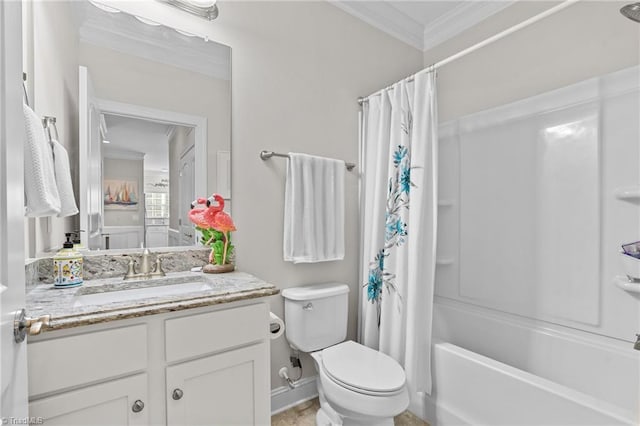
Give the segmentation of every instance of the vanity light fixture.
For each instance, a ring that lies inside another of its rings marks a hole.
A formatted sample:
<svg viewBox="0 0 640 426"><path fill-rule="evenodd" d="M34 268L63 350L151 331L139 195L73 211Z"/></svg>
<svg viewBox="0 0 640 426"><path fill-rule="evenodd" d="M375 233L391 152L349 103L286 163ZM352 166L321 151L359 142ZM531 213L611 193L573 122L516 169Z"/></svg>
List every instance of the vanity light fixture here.
<svg viewBox="0 0 640 426"><path fill-rule="evenodd" d="M134 14L134 18L143 23L152 26L160 26L161 24L151 20L135 15Z"/></svg>
<svg viewBox="0 0 640 426"><path fill-rule="evenodd" d="M189 32L177 29L173 29L178 33L188 37L197 37L197 35Z"/></svg>
<svg viewBox="0 0 640 426"><path fill-rule="evenodd" d="M160 0L179 9L200 17L212 21L218 17L219 11L215 0Z"/></svg>
<svg viewBox="0 0 640 426"><path fill-rule="evenodd" d="M102 141L103 144L108 144L112 143L110 141L105 139L105 140Z"/></svg>
<svg viewBox="0 0 640 426"><path fill-rule="evenodd" d="M94 6L106 12L113 13L119 13L122 12L118 9L108 6L97 1L91 0L89 0L89 4L90 3Z"/></svg>

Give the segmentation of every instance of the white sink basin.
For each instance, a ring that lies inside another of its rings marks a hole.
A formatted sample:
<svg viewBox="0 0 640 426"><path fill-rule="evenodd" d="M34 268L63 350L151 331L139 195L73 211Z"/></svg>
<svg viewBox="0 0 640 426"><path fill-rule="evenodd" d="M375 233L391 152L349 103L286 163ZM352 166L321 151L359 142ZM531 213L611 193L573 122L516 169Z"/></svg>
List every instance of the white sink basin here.
<svg viewBox="0 0 640 426"><path fill-rule="evenodd" d="M211 286L204 282L200 281L191 282L168 285L160 285L125 289L114 291L110 291L88 294L82 294L75 297L73 306L78 307L89 306L144 299L155 297L171 296L200 291L211 290Z"/></svg>

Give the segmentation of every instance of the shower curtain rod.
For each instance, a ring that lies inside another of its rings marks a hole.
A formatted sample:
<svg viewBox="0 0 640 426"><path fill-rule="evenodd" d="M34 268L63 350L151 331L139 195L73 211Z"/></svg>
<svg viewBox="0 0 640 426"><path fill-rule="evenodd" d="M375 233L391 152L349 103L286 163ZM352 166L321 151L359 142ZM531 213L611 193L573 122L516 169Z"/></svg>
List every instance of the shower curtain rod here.
<svg viewBox="0 0 640 426"><path fill-rule="evenodd" d="M572 5L581 0L567 0L545 11L507 29L484 40L474 45L460 51L415 73L393 84L365 97L359 97L357 101L361 107L364 102L368 102L369 98L380 95L384 92L393 88L400 81L410 82L414 80L416 76L426 72L431 72L436 70L441 67L482 48L511 34L529 26L551 15Z"/></svg>

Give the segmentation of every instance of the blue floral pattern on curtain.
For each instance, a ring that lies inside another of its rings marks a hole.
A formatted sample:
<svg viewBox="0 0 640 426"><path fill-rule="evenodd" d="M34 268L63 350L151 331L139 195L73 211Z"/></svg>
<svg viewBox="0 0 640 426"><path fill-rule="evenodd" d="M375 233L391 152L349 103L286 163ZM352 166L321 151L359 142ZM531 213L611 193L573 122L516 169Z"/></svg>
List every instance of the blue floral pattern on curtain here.
<svg viewBox="0 0 640 426"><path fill-rule="evenodd" d="M393 153L393 174L389 179L385 218L385 232L384 245L377 253L369 268L368 281L363 285L367 287L367 300L377 305L377 323L380 328L381 314L381 302L384 287L388 292L395 291L402 300L395 284L396 275L385 270L385 259L389 257L395 247L399 247L405 243L408 232L408 225L403 221L401 213L403 209L409 209L410 195L410 189L415 186L411 181L411 154L409 148L403 145L398 145ZM407 112L402 123L402 130L410 139L411 123L412 119L411 114Z"/></svg>

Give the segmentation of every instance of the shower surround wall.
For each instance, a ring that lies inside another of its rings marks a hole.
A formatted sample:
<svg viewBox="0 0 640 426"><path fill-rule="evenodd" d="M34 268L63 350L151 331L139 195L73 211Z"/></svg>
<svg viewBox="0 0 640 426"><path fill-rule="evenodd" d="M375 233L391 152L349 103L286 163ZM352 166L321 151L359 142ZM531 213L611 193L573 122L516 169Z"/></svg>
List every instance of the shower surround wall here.
<svg viewBox="0 0 640 426"><path fill-rule="evenodd" d="M454 389L455 371L441 371L463 359L480 368L489 368L512 377L514 366L532 388L547 380L553 395L583 401L633 425L638 423L640 353L631 349L635 333L640 331L640 307L638 298L613 285L614 277L623 273L618 257L619 244L639 239L638 204L616 199L615 189L640 183L638 68L640 48L640 26L618 14L623 2L581 2L438 70L441 125L439 239L434 314L434 338L471 351L439 350L435 365L435 393L423 400L415 399L411 408L434 424L457 422L492 424L498 419L470 405L465 408ZM550 4L540 2L519 2L472 29L425 54L425 64L430 64L546 9ZM499 379L487 381L481 391L499 401L502 394L516 395L499 387ZM512 424L528 424L523 415L500 421ZM546 405L548 423L553 422L555 410ZM498 362L482 362L482 355Z"/></svg>
<svg viewBox="0 0 640 426"><path fill-rule="evenodd" d="M637 204L614 197L616 190L640 181L638 170L640 128L634 119L640 115L639 69L634 67L440 125L440 163L446 166L441 174L440 196L449 202L440 209L440 237L438 255L441 261L437 271L437 303L434 322L439 340L455 344L608 403L631 423L637 414L639 358L630 341L637 329L638 300L613 284L614 276L622 274L618 250L621 243L639 234ZM600 305L616 307L613 318ZM549 423L554 423L556 412L549 412ZM471 419L481 424L487 419Z"/></svg>

